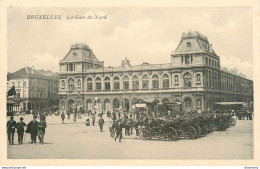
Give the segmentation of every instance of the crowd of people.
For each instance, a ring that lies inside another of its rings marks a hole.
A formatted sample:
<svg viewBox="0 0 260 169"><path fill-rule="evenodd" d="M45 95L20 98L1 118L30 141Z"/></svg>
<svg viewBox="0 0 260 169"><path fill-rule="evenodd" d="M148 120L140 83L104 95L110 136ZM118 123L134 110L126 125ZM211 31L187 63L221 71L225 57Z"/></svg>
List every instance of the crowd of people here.
<svg viewBox="0 0 260 169"><path fill-rule="evenodd" d="M37 117L36 115L33 115L33 119L26 125L23 118L24 117L20 117L20 121L16 123L13 116L11 116L9 121L7 123L7 129L9 145L13 145L14 143L14 137L15 131L17 132L18 136L18 142L19 144L23 144L25 131L26 132L26 133L30 133L31 139L31 144L36 144L36 142L37 136L38 136L40 143L43 144L45 132L45 128L47 127L46 118L44 114L43 113L39 115L40 121L41 122L36 121ZM26 130L25 130L25 126L26 126Z"/></svg>

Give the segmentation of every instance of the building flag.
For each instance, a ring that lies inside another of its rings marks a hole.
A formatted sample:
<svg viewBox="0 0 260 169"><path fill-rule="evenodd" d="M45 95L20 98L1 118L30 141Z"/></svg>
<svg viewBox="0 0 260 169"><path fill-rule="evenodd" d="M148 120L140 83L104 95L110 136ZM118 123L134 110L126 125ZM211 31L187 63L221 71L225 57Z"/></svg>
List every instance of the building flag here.
<svg viewBox="0 0 260 169"><path fill-rule="evenodd" d="M13 87L8 91L8 93L7 97L11 96L16 95L16 93L15 86L11 86Z"/></svg>

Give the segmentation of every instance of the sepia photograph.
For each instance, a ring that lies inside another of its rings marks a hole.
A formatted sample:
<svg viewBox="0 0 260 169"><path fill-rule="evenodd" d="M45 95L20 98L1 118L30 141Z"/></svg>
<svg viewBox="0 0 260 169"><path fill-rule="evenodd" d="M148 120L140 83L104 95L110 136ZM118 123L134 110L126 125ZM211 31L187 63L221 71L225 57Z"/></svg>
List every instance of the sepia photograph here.
<svg viewBox="0 0 260 169"><path fill-rule="evenodd" d="M253 53L253 8L249 6L235 7L109 7L22 7L8 6L7 11L7 41L6 106L5 118L6 143L7 159L69 159L104 160L117 159L140 160L144 159L157 160L254 160L254 125L255 121L254 110L254 83L253 68L254 64Z"/></svg>

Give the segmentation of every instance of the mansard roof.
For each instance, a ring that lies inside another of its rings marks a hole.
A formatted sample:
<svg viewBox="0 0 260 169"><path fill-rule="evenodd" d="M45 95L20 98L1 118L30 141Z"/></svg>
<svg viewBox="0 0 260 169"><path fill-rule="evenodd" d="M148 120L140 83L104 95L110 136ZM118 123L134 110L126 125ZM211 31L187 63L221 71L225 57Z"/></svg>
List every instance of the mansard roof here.
<svg viewBox="0 0 260 169"><path fill-rule="evenodd" d="M74 61L83 61L96 62L100 62L97 58L93 52L86 44L82 43L77 43L79 44L73 44L71 47L69 52L68 53L61 61L64 62L69 61L67 62Z"/></svg>
<svg viewBox="0 0 260 169"><path fill-rule="evenodd" d="M215 52L212 48L212 46L209 42L206 36L196 31L194 32L183 33L181 40L174 53L172 54L179 53L183 53L188 52L186 53L193 52L207 52L212 54L218 57Z"/></svg>

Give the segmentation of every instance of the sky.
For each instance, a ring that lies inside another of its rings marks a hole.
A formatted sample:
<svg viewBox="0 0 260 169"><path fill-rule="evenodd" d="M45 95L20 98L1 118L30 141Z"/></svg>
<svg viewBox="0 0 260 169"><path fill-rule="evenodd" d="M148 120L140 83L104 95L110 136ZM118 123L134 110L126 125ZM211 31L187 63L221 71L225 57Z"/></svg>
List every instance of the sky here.
<svg viewBox="0 0 260 169"><path fill-rule="evenodd" d="M137 65L146 62L153 64L171 63L171 59L170 55L177 47L180 41L183 32L194 31L198 31L208 37L209 42L220 59L220 64L224 67L231 69L237 68L238 72L245 74L248 78L252 79L253 75L252 22L252 8L243 7L229 8L225 7L217 8L184 8L180 7L136 8L28 8L20 8L10 7L8 10L8 72L13 72L25 66L33 66L37 69L46 69L59 72L59 61L63 59L70 49L71 44L80 42L87 43L99 60L104 61L104 66L117 66L121 65L121 61L126 57L130 60L132 65ZM57 20L44 19L32 20L27 19L27 15L61 15L61 19ZM84 16L95 15L106 16L106 19L67 19L67 16L77 16L75 15Z"/></svg>

